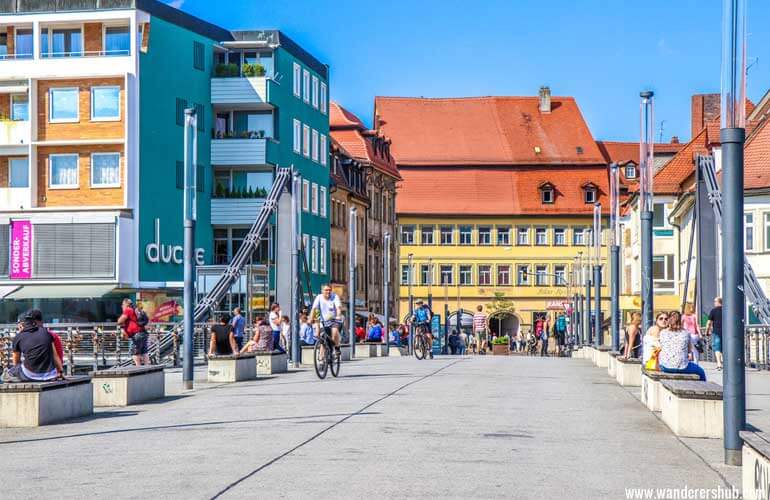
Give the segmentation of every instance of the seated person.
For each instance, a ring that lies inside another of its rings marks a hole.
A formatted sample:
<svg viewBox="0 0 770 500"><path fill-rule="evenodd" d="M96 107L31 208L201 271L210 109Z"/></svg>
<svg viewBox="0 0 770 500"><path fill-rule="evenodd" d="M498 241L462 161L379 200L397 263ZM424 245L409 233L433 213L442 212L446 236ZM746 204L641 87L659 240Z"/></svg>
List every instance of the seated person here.
<svg viewBox="0 0 770 500"><path fill-rule="evenodd" d="M219 317L219 323L211 327L212 333L210 343L209 356L222 355L220 356L238 354L237 342L234 335L233 327L230 323L230 318L225 313Z"/></svg>
<svg viewBox="0 0 770 500"><path fill-rule="evenodd" d="M302 346L313 346L317 341L313 327L309 319L307 314L302 314L300 317L300 341Z"/></svg>
<svg viewBox="0 0 770 500"><path fill-rule="evenodd" d="M698 375L701 381L706 381L705 371L699 365L688 360L688 354L692 348L689 332L682 329L681 322L681 316L678 311L674 311L668 314L668 326L660 332L659 342L661 348L658 359L660 368L663 372L670 373L693 373Z"/></svg>
<svg viewBox="0 0 770 500"><path fill-rule="evenodd" d="M356 339L359 342L364 342L366 338L366 332L364 328L359 324L358 324L355 329L355 333Z"/></svg>
<svg viewBox="0 0 770 500"><path fill-rule="evenodd" d="M53 338L47 328L42 326L42 313L38 310L33 309L24 314L20 319L18 326L18 332L14 339L12 349L12 356L13 366L9 367L3 375L2 380L7 383L38 381L48 381L63 378L63 367L61 358L58 352Z"/></svg>
<svg viewBox="0 0 770 500"><path fill-rule="evenodd" d="M272 329L268 321L260 317L256 317L254 322L255 326L253 339L246 343L240 353L263 352L272 352L274 348L273 343L273 334Z"/></svg>
<svg viewBox="0 0 770 500"><path fill-rule="evenodd" d="M377 343L381 343L383 339L383 328L379 321L376 317L371 317L369 323L369 328L367 333L366 342Z"/></svg>
<svg viewBox="0 0 770 500"><path fill-rule="evenodd" d="M400 330L401 329L397 328L390 332L390 344L394 345L395 346L401 346L401 341Z"/></svg>

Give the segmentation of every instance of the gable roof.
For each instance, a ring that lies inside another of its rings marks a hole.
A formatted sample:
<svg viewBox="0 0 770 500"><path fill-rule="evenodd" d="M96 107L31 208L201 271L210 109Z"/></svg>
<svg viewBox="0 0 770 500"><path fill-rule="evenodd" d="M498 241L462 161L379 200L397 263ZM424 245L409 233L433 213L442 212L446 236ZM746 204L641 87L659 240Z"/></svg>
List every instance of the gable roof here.
<svg viewBox="0 0 770 500"><path fill-rule="evenodd" d="M765 189L770 188L770 118L762 121L757 127L747 141L745 146L744 167L744 189Z"/></svg>
<svg viewBox="0 0 770 500"><path fill-rule="evenodd" d="M604 159L573 97L551 97L551 113L539 112L539 97L408 98L404 97L375 97L375 127L393 139L393 152L399 166L504 165L534 165L555 164L588 165L605 164Z"/></svg>
<svg viewBox="0 0 770 500"><path fill-rule="evenodd" d="M682 190L682 184L694 173L696 155L705 155L710 153L709 144L709 127L705 127L689 142L663 167L654 175L653 182L653 189L656 194L679 194Z"/></svg>
<svg viewBox="0 0 770 500"><path fill-rule="evenodd" d="M604 141L597 141L597 144L605 159L608 163L612 162L616 162L620 164L631 161L638 164L640 159L640 148L638 142ZM674 155L686 146L684 143L654 143L653 150L654 155Z"/></svg>

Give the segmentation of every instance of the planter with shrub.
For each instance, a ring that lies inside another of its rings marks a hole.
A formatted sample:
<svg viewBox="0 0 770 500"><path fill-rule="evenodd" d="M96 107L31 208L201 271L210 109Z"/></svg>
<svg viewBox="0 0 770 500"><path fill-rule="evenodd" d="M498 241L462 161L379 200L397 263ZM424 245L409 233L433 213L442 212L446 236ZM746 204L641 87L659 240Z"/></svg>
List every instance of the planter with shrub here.
<svg viewBox="0 0 770 500"><path fill-rule="evenodd" d="M510 355L510 339L508 336L496 337L492 342L492 355Z"/></svg>

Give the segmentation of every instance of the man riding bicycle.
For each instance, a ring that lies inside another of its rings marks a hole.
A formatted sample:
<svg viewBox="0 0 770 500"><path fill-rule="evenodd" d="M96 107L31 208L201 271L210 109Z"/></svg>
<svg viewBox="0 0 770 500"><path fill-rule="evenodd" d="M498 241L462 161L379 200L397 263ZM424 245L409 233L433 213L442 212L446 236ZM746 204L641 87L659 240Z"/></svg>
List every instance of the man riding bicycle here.
<svg viewBox="0 0 770 500"><path fill-rule="evenodd" d="M332 340L338 353L340 349L340 329L343 323L343 319L341 302L339 298L332 290L331 286L325 285L322 289L322 293L315 297L311 310L311 317L314 317L317 313L320 314L321 326L331 331Z"/></svg>
<svg viewBox="0 0 770 500"><path fill-rule="evenodd" d="M416 328L423 334L426 340L430 358L433 359L432 347L433 343L433 338L431 326L431 321L433 314L430 308L427 304L424 304L422 300L417 300L415 303L416 307L410 320L410 321L414 323Z"/></svg>

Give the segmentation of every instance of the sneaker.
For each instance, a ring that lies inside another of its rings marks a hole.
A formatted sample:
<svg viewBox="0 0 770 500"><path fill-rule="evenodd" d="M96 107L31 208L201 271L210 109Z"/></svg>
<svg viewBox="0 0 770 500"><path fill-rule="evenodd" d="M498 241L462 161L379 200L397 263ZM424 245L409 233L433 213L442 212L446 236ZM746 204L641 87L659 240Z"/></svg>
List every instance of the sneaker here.
<svg viewBox="0 0 770 500"><path fill-rule="evenodd" d="M429 354L430 359L433 359L434 357L433 353L431 351Z"/></svg>

